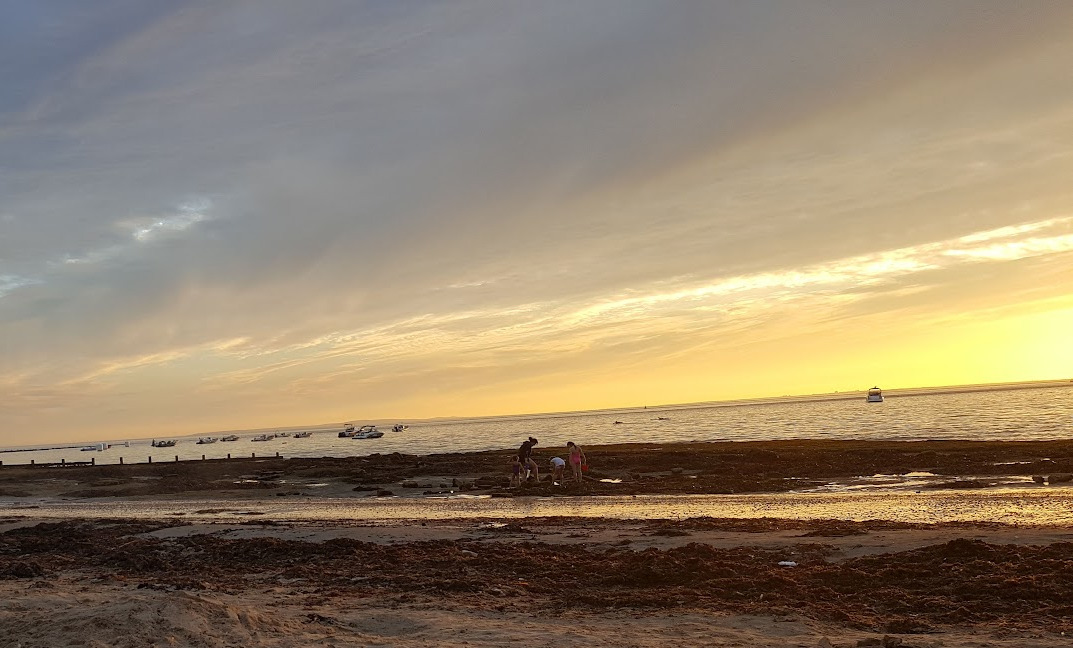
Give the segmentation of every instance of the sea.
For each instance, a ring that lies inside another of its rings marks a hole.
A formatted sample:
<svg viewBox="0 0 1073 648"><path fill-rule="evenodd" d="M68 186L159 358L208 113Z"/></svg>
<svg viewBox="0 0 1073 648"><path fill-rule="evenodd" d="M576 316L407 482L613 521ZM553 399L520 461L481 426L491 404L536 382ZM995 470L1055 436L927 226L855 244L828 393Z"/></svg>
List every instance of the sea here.
<svg viewBox="0 0 1073 648"><path fill-rule="evenodd" d="M1054 382L886 392L883 403L867 403L862 393L666 406L526 416L409 422L405 431L391 432L392 421L354 421L355 425L378 423L385 432L383 438L360 440L337 437L341 426L315 426L309 438L278 437L270 441L251 442L266 430L239 433L239 441L197 445L197 437L179 437L174 448L153 448L149 438L100 440L107 449L82 451L78 444L47 449L36 446L5 448L0 454L4 465L93 461L98 464L161 462L236 457L343 457L395 452L417 454L495 450L509 452L530 435L539 438L541 446L563 447L568 440L581 444L701 442L815 439L935 440L1053 440L1073 437L1073 383ZM240 525L249 520L266 522L388 524L400 520L450 520L460 525L504 524L501 520L548 516L602 517L624 519L680 519L689 517L884 520L907 522L991 522L1032 526L1045 525L1073 529L1073 485L1038 485L1028 476L998 476L993 487L969 491L933 486L957 476L914 473L903 475L865 475L790 492L729 495L669 495L495 498L456 492L424 497L367 496L342 498L318 496L319 482L293 483L304 492L301 498L234 499L160 498L0 498L0 513L9 518L60 519L136 518Z"/></svg>
<svg viewBox="0 0 1073 648"><path fill-rule="evenodd" d="M151 447L152 438L94 439L76 443L38 444L0 448L0 460L5 465L94 461L99 464L134 463L238 457L343 457L393 453L426 454L514 449L530 435L539 439L539 447L564 447L569 440L583 446L622 443L714 442L803 439L880 440L1044 440L1073 438L1073 382L1064 381L885 392L884 403L867 403L863 393L647 407L551 414L422 421L352 421L355 425L378 424L384 436L378 439L339 438L343 424L281 430L288 435L304 429L313 433L309 438L279 437L259 443L251 440L272 430L237 432L238 441L197 444L199 436L167 437L178 442L171 448ZM397 433L390 428L398 422L407 426Z"/></svg>

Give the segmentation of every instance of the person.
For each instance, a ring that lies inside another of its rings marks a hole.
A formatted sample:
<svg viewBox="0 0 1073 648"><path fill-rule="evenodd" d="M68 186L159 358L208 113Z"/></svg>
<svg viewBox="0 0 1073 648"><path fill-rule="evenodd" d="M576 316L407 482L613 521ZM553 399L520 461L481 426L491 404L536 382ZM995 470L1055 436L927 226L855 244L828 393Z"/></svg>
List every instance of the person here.
<svg viewBox="0 0 1073 648"><path fill-rule="evenodd" d="M552 482L562 482L566 462L560 457L556 456L551 459L550 463L552 471Z"/></svg>
<svg viewBox="0 0 1073 648"><path fill-rule="evenodd" d="M521 481L521 473L522 465L518 456L516 455L511 458L512 472L510 480L510 487L515 487L520 485Z"/></svg>
<svg viewBox="0 0 1073 648"><path fill-rule="evenodd" d="M566 444L569 451L569 459L574 478L577 483L581 483L583 478L582 473L582 468L583 464L587 464L587 459L581 447L577 445L574 442L570 441Z"/></svg>
<svg viewBox="0 0 1073 648"><path fill-rule="evenodd" d="M531 477L539 483L539 469L537 464L532 457L532 447L538 444L538 440L530 436L527 441L523 442L520 447L518 455L521 464L529 473L526 477L525 482Z"/></svg>

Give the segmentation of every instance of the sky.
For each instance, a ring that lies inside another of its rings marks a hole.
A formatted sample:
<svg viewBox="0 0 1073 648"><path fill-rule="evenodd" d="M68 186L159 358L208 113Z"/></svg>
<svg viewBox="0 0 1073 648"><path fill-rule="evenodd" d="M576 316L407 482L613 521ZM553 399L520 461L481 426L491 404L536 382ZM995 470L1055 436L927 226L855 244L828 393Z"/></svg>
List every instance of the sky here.
<svg viewBox="0 0 1073 648"><path fill-rule="evenodd" d="M1073 3L1062 1L605 1L380 2L259 0L0 0L0 444L174 434L367 420L544 412L885 388L1069 378L1073 370Z"/></svg>

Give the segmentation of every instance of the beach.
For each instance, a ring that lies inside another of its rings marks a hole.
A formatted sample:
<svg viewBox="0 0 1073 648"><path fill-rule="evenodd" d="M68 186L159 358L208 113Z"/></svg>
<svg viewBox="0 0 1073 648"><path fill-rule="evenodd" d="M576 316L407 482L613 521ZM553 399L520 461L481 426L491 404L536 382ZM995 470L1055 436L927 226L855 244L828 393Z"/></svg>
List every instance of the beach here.
<svg viewBox="0 0 1073 648"><path fill-rule="evenodd" d="M672 497L699 489L789 496L783 482L846 480L863 474L930 471L943 490L987 490L994 479L1023 477L1058 475L1069 467L1072 443L926 442L773 442L752 444L676 444L585 448L597 478L575 487L544 484L511 491L497 482L507 474L503 452L420 456L390 455L333 459L215 461L54 469L4 467L0 479L7 507L0 522L0 633L11 646L497 646L532 643L568 646L1065 646L1073 626L1067 586L1073 576L1073 526L1015 525L984 521L929 524L884 520L818 520L759 518L610 519L579 516L447 519L297 521L257 515L258 505L320 497L386 501L435 500L441 483L513 501L618 497L617 487ZM242 517L173 515L152 519L59 519L34 516L51 501L180 503L188 499L244 504Z"/></svg>

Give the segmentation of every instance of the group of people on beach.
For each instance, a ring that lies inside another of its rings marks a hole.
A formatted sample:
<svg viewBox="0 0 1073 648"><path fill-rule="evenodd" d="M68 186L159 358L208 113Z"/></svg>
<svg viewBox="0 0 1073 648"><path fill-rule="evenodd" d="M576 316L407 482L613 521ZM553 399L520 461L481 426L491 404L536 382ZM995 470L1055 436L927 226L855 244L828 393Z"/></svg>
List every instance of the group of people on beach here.
<svg viewBox="0 0 1073 648"><path fill-rule="evenodd" d="M511 488L530 481L539 482L539 466L532 455L533 447L538 444L538 439L531 436L521 444L518 454L511 458L512 472L510 483ZM587 458L582 448L572 441L568 441L566 445L568 458L564 460L561 456L552 457L549 462L553 482L563 482L567 463L571 468L571 476L576 483L581 483L583 479L583 474L588 468Z"/></svg>

